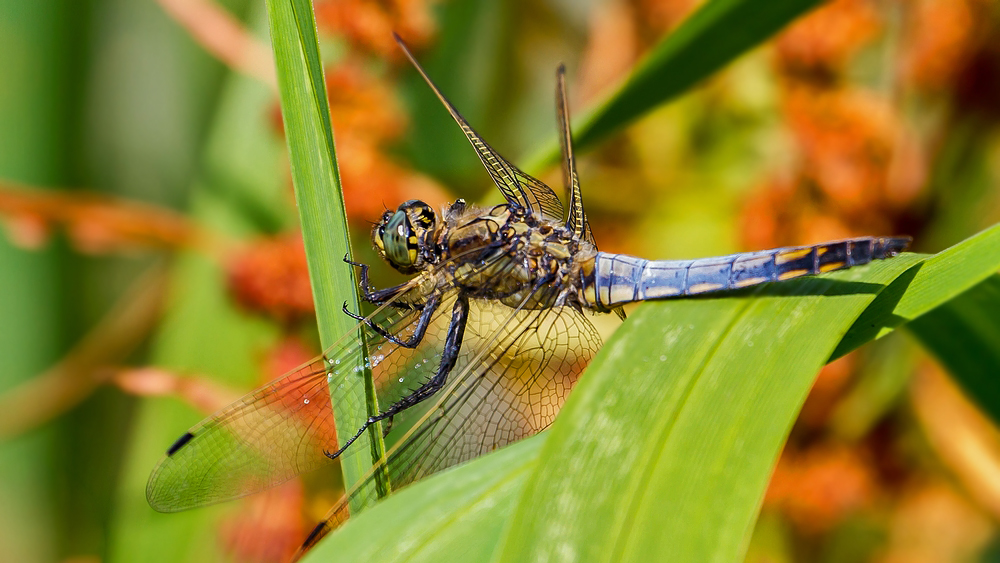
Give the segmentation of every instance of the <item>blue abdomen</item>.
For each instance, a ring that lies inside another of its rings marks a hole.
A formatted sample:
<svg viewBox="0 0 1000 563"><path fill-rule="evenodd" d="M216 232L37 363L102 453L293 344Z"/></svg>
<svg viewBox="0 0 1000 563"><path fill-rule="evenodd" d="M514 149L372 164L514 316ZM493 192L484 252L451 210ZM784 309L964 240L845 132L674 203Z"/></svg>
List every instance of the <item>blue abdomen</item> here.
<svg viewBox="0 0 1000 563"><path fill-rule="evenodd" d="M769 282L779 281L867 264L873 260L889 258L905 250L911 239L907 237L864 237L801 247L791 247L693 260L652 261L626 255L599 252L596 257L592 283L585 290L586 299L596 309L606 311L628 302L667 298L742 288Z"/></svg>

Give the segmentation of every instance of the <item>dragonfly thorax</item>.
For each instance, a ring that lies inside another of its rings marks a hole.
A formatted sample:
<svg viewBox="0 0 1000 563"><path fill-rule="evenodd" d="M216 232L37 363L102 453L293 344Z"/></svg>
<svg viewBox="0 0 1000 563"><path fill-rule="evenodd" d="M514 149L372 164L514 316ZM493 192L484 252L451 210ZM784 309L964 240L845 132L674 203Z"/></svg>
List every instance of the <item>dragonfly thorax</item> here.
<svg viewBox="0 0 1000 563"><path fill-rule="evenodd" d="M456 286L471 297L498 301L515 308L537 309L560 305L574 305L584 264L592 261L596 250L559 223L515 205L503 204L489 208L465 206L445 210L443 223L438 234L438 244L430 260L439 266L438 284L443 287Z"/></svg>

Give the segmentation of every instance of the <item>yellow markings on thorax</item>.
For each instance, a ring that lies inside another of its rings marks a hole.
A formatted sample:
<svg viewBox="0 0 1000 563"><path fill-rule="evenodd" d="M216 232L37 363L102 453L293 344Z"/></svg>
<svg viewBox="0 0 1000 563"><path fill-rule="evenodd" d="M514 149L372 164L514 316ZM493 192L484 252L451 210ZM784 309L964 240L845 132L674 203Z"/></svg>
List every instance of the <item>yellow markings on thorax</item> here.
<svg viewBox="0 0 1000 563"><path fill-rule="evenodd" d="M526 233L529 229L528 225L522 222L513 222L508 225L514 235L518 235Z"/></svg>
<svg viewBox="0 0 1000 563"><path fill-rule="evenodd" d="M496 235L499 231L501 225L498 221L491 219L484 221L486 225L487 230L490 235Z"/></svg>
<svg viewBox="0 0 1000 563"><path fill-rule="evenodd" d="M812 250L811 246L810 248L807 248L782 252L776 255L774 259L776 265L780 265L803 257L809 254Z"/></svg>
<svg viewBox="0 0 1000 563"><path fill-rule="evenodd" d="M569 249L566 245L558 243L549 243L545 245L545 247L548 254L558 259L568 259L571 255Z"/></svg>

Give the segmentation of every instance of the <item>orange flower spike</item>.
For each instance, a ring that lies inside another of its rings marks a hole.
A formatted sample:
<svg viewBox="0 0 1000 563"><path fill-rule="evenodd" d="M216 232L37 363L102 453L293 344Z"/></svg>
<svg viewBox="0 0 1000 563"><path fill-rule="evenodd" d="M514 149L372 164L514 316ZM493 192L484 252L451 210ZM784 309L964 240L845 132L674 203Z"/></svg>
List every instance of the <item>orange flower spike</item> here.
<svg viewBox="0 0 1000 563"><path fill-rule="evenodd" d="M800 86L787 89L785 101L785 112L789 126L802 150L804 173L816 182L833 204L846 212L851 213L870 208L873 203L882 199L899 124L896 116L885 100L863 92L844 89L828 90L805 86Z"/></svg>
<svg viewBox="0 0 1000 563"><path fill-rule="evenodd" d="M800 452L786 451L778 463L765 497L765 505L782 510L801 532L808 534L817 534L829 531L852 513L871 505L878 491L877 476L870 462L857 451L846 446L835 444L822 444Z"/></svg>
<svg viewBox="0 0 1000 563"><path fill-rule="evenodd" d="M123 391L139 397L175 397L185 402L206 415L219 410L239 397L241 393L218 383L203 375L183 375L167 370L148 367L147 368L125 369L115 372L111 381Z"/></svg>
<svg viewBox="0 0 1000 563"><path fill-rule="evenodd" d="M365 0L322 0L315 3L317 23L321 30L345 36L354 47L372 52L386 59L395 60L400 58L401 54L392 37L393 31L403 35L412 46L419 46L427 42L435 30L431 10L432 0L389 0L382 2L372 2Z"/></svg>
<svg viewBox="0 0 1000 563"><path fill-rule="evenodd" d="M300 236L296 235L257 242L240 253L228 266L229 286L236 300L246 308L269 316L283 323L293 323L313 314L314 309L303 243Z"/></svg>
<svg viewBox="0 0 1000 563"><path fill-rule="evenodd" d="M80 251L90 253L109 253L145 249L175 249L183 247L193 247L203 250L211 250L223 243L200 229L175 211L153 205L81 191L68 192L31 189L17 185L0 183L0 215L6 216L9 235L17 242L31 248L44 244L54 226L63 226L73 244Z"/></svg>
<svg viewBox="0 0 1000 563"><path fill-rule="evenodd" d="M248 563L279 563L287 561L300 545L303 530L307 525L303 517L305 494L301 479L293 479L285 484L243 500L241 509L222 520L218 533L223 547L233 560Z"/></svg>
<svg viewBox="0 0 1000 563"><path fill-rule="evenodd" d="M870 2L863 0L833 0L797 21L778 37L776 42L778 59L783 68L796 74L837 74L857 51L873 38L883 28L880 16Z"/></svg>
<svg viewBox="0 0 1000 563"><path fill-rule="evenodd" d="M926 90L939 90L952 85L975 48L979 38L974 32L976 23L973 6L967 0L922 0L912 3L911 21L907 28L906 49L903 53L903 73L906 80L918 88Z"/></svg>
<svg viewBox="0 0 1000 563"><path fill-rule="evenodd" d="M345 61L326 73L326 78L331 114L331 119L338 136L347 136L365 139L373 144L398 137L404 131L406 120L403 111L393 94L381 80L377 80L355 61Z"/></svg>
<svg viewBox="0 0 1000 563"><path fill-rule="evenodd" d="M742 240L746 248L773 248L791 242L786 232L789 222L785 216L787 211L793 208L792 201L794 194L793 180L785 175L775 175L774 177L766 179L762 185L752 191L750 196L743 206L741 218Z"/></svg>

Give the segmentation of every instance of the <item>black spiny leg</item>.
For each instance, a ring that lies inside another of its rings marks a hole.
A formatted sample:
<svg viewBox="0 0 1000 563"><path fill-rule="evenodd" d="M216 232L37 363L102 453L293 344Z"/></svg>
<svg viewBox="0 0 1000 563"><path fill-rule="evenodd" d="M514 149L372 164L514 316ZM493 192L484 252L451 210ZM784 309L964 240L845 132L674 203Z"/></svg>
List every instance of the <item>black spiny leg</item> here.
<svg viewBox="0 0 1000 563"><path fill-rule="evenodd" d="M343 261L352 266L360 268L361 274L359 284L362 298L367 302L380 305L393 298L403 290L406 284L404 284L380 290L375 290L371 285L369 279L369 265L363 263L355 262L349 259L346 254Z"/></svg>
<svg viewBox="0 0 1000 563"><path fill-rule="evenodd" d="M368 418L359 430L344 445L334 452L324 452L330 459L335 459L361 436L370 425L398 414L432 396L444 386L451 371L455 366L461 347L469 311L469 302L465 296L459 295L453 309L453 314L442 352L442 358L436 373L431 379L409 395L401 399L379 414Z"/></svg>
<svg viewBox="0 0 1000 563"><path fill-rule="evenodd" d="M440 304L440 295L434 292L422 307L422 311L413 335L407 340L400 340L370 319L353 313L348 308L347 302L344 303L343 309L346 314L356 320L365 322L371 329L387 340L405 348L415 348L422 340L425 334L432 316Z"/></svg>

